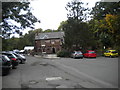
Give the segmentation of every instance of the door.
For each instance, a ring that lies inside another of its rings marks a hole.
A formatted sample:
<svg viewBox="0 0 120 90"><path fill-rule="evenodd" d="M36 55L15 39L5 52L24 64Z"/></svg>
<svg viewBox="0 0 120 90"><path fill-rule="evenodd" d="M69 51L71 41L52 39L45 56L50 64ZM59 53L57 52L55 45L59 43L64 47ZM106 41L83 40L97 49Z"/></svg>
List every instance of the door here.
<svg viewBox="0 0 120 90"><path fill-rule="evenodd" d="M55 53L55 48L53 46L52 51L52 53Z"/></svg>

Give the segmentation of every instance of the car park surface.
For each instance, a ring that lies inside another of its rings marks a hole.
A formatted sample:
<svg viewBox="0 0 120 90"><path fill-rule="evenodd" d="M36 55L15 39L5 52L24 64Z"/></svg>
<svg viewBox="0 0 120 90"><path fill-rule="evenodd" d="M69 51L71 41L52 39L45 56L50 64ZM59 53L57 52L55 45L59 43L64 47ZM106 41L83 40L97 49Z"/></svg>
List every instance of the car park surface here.
<svg viewBox="0 0 120 90"><path fill-rule="evenodd" d="M76 60L72 58L49 58L49 59L37 56L36 57L30 56L26 56L27 61L26 64L20 64L18 68L12 72L9 76L5 77L3 77L3 88L44 88L55 88L59 87L76 88L116 88L118 84L118 58L108 58L104 57L90 58L76 59Z"/></svg>

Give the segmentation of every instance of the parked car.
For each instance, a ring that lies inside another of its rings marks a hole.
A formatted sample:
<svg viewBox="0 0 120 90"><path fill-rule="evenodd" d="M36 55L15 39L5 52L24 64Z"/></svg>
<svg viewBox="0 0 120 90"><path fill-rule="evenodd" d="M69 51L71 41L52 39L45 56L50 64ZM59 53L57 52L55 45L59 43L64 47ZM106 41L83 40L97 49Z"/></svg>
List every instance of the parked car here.
<svg viewBox="0 0 120 90"><path fill-rule="evenodd" d="M24 64L26 61L26 60L25 56L21 55L22 54L13 53L18 59L19 61L20 59L20 64Z"/></svg>
<svg viewBox="0 0 120 90"><path fill-rule="evenodd" d="M4 55L0 55L0 74L4 76L5 75L9 74L10 70L12 69L12 65L11 61L8 57Z"/></svg>
<svg viewBox="0 0 120 90"><path fill-rule="evenodd" d="M84 57L90 58L89 57L97 58L96 57L97 55L95 51L93 50L88 50L86 51L88 52L84 53Z"/></svg>
<svg viewBox="0 0 120 90"><path fill-rule="evenodd" d="M12 53L6 52L2 52L2 54L8 56L8 59L9 57L12 63L12 68L15 69L16 69L19 64L19 61L17 57Z"/></svg>
<svg viewBox="0 0 120 90"><path fill-rule="evenodd" d="M118 52L115 50L108 50L104 53L104 56L108 57L106 56L111 57L118 57Z"/></svg>
<svg viewBox="0 0 120 90"><path fill-rule="evenodd" d="M80 51L74 51L71 53L71 57L74 58L83 58L83 53Z"/></svg>

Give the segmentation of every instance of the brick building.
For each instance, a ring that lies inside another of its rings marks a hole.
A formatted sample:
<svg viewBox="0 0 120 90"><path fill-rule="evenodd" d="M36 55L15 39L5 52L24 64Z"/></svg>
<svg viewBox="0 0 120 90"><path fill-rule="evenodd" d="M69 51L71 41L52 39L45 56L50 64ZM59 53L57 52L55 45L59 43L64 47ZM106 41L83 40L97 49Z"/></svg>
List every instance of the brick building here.
<svg viewBox="0 0 120 90"><path fill-rule="evenodd" d="M56 53L60 50L62 49L62 45L64 42L64 32L50 32L46 33L39 33L35 35L35 50L36 52L47 53Z"/></svg>

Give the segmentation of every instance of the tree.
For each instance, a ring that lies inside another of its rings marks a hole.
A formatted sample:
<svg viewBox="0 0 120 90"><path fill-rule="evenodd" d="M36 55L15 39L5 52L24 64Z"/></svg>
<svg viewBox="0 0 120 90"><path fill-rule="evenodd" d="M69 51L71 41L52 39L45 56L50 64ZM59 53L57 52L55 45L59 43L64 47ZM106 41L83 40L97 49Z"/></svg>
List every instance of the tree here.
<svg viewBox="0 0 120 90"><path fill-rule="evenodd" d="M53 32L53 30L52 29L48 29L43 32Z"/></svg>
<svg viewBox="0 0 120 90"><path fill-rule="evenodd" d="M115 15L107 14L105 18L106 24L108 29L108 33L111 35L113 42L114 40L114 45L115 45L119 46L120 44L120 28L119 30L120 22L120 16L119 15Z"/></svg>
<svg viewBox="0 0 120 90"><path fill-rule="evenodd" d="M25 46L29 45L27 46L32 45L33 46L35 42L34 43L35 39L35 34L37 34L43 31L42 30L41 28L38 29L29 31L29 33L24 35L24 36L19 37L21 38L16 38L14 37L6 39L2 38L2 49L3 51L7 51L17 49L22 50Z"/></svg>
<svg viewBox="0 0 120 90"><path fill-rule="evenodd" d="M69 12L68 16L68 20L65 22L63 22L60 28L65 32L65 38L64 36L65 42L65 47L69 50L77 49L78 50L82 48L88 47L93 45L92 33L89 31L88 24L82 21L84 21L84 16L87 16L84 13L84 11L88 10L83 7L82 6L83 3L78 0L73 0L70 4L70 2L68 3L66 8Z"/></svg>
<svg viewBox="0 0 120 90"><path fill-rule="evenodd" d="M85 12L90 9L83 7L82 6L84 3L79 0L74 0L70 2L69 1L66 7L66 9L69 13L67 15L68 18L70 18L82 21L82 20L86 20L86 13ZM87 4L88 4L88 3L87 2Z"/></svg>
<svg viewBox="0 0 120 90"><path fill-rule="evenodd" d="M59 26L57 30L58 31L64 31L62 30L65 24L67 24L67 21L62 21Z"/></svg>
<svg viewBox="0 0 120 90"><path fill-rule="evenodd" d="M93 44L95 44L93 39L92 32L91 33L88 27L88 24L84 22L79 22L79 23L73 20L71 21L72 20L69 21L68 19L68 24L65 24L63 28L63 30L65 33L65 46L69 49L73 49L71 48L79 50L81 47L85 49L90 46L91 47L95 45Z"/></svg>
<svg viewBox="0 0 120 90"><path fill-rule="evenodd" d="M39 22L41 22L32 14L31 9L29 6L30 3L28 2L22 2L18 1L20 2L2 2L2 22L0 23L2 27L2 35L5 37L9 36L14 33L22 34L21 31L22 30L28 27L32 28L33 30L34 26L34 23Z"/></svg>
<svg viewBox="0 0 120 90"><path fill-rule="evenodd" d="M102 19L107 15L105 14L119 15L120 15L120 8L119 10L120 5L120 1L118 2L98 2L95 4L95 8L94 6L91 13L92 14L94 18L98 20Z"/></svg>
<svg viewBox="0 0 120 90"><path fill-rule="evenodd" d="M109 48L116 48L119 52L120 47L119 49L120 43L120 32L119 28L120 24L120 16L118 15L105 14L107 15L102 19L100 20L92 19L89 23L90 30L94 33L94 36L96 40L103 49L103 46L107 47L106 48L106 49Z"/></svg>

